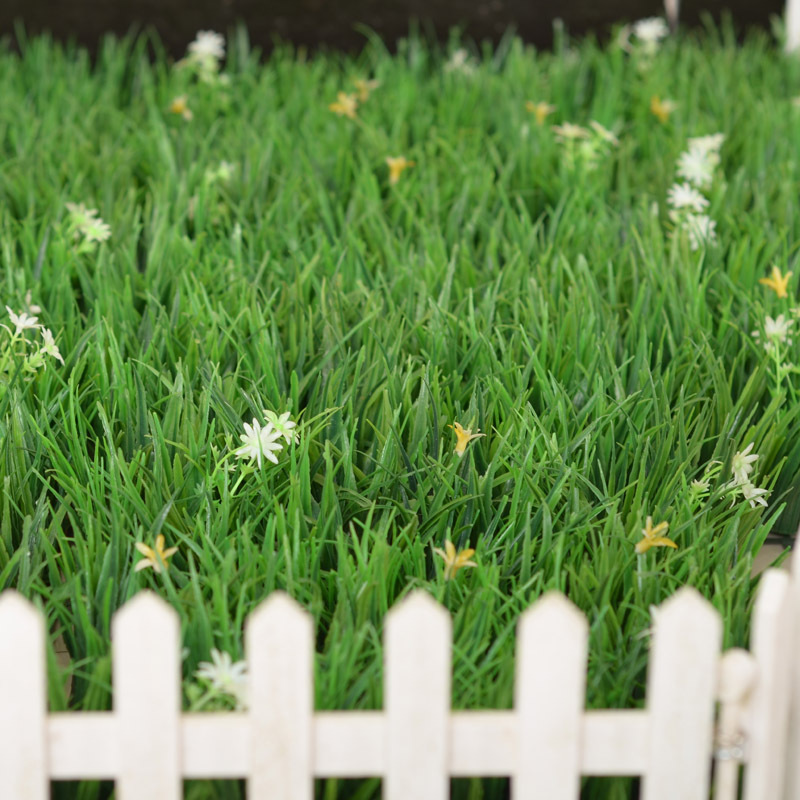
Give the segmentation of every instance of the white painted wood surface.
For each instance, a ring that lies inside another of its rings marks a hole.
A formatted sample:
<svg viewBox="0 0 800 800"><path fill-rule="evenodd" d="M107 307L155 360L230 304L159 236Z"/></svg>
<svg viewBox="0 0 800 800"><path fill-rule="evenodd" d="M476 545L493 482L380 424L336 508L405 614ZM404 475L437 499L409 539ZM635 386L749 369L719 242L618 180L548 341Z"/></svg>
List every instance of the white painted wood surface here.
<svg viewBox="0 0 800 800"><path fill-rule="evenodd" d="M739 769L743 761L748 724L747 717L757 670L755 659L745 649L733 648L724 653L720 661L718 687L719 712L715 740L715 765L714 800L738 800Z"/></svg>
<svg viewBox="0 0 800 800"><path fill-rule="evenodd" d="M800 46L800 0L787 0L785 12L786 43L785 46L787 52L796 52Z"/></svg>
<svg viewBox="0 0 800 800"><path fill-rule="evenodd" d="M49 796L47 765L45 721L46 717L45 632L42 617L29 602L13 591L7 591L0 599L0 729L0 798L23 798L27 800L46 800Z"/></svg>
<svg viewBox="0 0 800 800"><path fill-rule="evenodd" d="M249 617L246 630L246 646L249 675L250 762L247 789L249 800L309 800L313 797L312 758L313 668L313 627L310 615L284 593L275 592Z"/></svg>
<svg viewBox="0 0 800 800"><path fill-rule="evenodd" d="M709 795L710 765L713 737L715 692L721 636L721 620L713 607L692 588L683 588L662 605L655 616L653 641L648 672L647 705L650 718L649 764L643 779L641 800L707 800Z"/></svg>
<svg viewBox="0 0 800 800"><path fill-rule="evenodd" d="M791 558L790 581L790 604L792 611L792 616L786 627L786 635L789 640L790 651L789 726L787 741L787 755L785 766L786 800L800 800L800 544L796 544Z"/></svg>
<svg viewBox="0 0 800 800"><path fill-rule="evenodd" d="M424 591L416 591L406 598L389 612L385 631L384 696L386 724L387 767L384 780L383 797L387 800L446 800L449 796L448 760L450 745L448 736L451 705L451 622L449 614Z"/></svg>
<svg viewBox="0 0 800 800"><path fill-rule="evenodd" d="M277 592L250 617L246 631L251 703L248 712L181 713L178 616L158 597L145 591L119 611L113 621L113 712L46 713L44 627L39 612L11 591L0 599L0 799L45 800L49 780L114 779L121 800L177 799L183 778L246 778L249 798L311 798L314 777L383 777L386 799L445 800L451 777L511 776L514 796L578 800L580 775L642 775L644 800L708 798L716 676L721 665L738 659L758 675L758 689L725 705L725 680L719 686L722 714L748 715L750 740L744 750L747 800L800 800L796 793L780 794L781 774L793 775L800 760L796 748L783 757L788 727L788 693L793 690L791 725L797 726L800 683L796 639L785 635L787 619L794 626L800 598L796 575L765 574L753 618L752 653L734 652L720 659L720 617L694 590L682 590L660 608L656 616L645 710L584 710L587 622L565 598L552 594L541 599L520 619L514 710L451 711L451 624L448 612L424 593L416 591L389 613L385 628L385 710L373 711L313 711L313 626L310 616L286 596ZM717 800L736 796L724 781ZM722 774L736 775L732 764L717 770L717 788Z"/></svg>
<svg viewBox="0 0 800 800"><path fill-rule="evenodd" d="M581 726L585 695L588 626L585 618L563 595L549 593L522 615L518 626L515 687L515 710L519 718L519 731L516 769L512 777L511 786L513 800L538 797L554 800L572 800L578 796L580 785L580 760Z"/></svg>
<svg viewBox="0 0 800 800"><path fill-rule="evenodd" d="M148 797L163 800L178 800L183 797L182 777L179 758L181 698L180 694L179 621L176 612L151 591L143 591L117 612L112 621L112 680L117 752L117 797L121 800L140 800Z"/></svg>
<svg viewBox="0 0 800 800"><path fill-rule="evenodd" d="M750 710L748 768L744 783L744 800L760 800L773 797L778 798L783 794L788 725L791 641L787 632L791 630L790 582L789 575L782 571L770 569L761 578L753 616L753 633L751 641L751 653L762 669L756 674Z"/></svg>

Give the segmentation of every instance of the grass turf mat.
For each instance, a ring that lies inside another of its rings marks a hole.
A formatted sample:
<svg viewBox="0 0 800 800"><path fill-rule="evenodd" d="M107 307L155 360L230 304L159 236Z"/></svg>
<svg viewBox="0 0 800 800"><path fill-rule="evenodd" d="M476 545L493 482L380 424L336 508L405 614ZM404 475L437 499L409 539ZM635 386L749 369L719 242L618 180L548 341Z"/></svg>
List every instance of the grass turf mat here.
<svg viewBox="0 0 800 800"><path fill-rule="evenodd" d="M625 36L604 46L561 36L553 53L538 53L510 36L496 49L439 51L412 37L391 54L375 39L358 57L277 49L265 64L240 29L230 40L223 70L205 56L176 65L147 57L149 39L105 40L94 65L85 53L37 37L0 56L0 268L9 315L0 334L3 382L0 392L0 583L36 600L70 652L71 695L51 669L50 702L54 710L110 707L110 617L135 592L150 586L180 613L183 634L185 708L233 707L237 701L194 675L213 647L241 659L243 620L273 589L285 589L313 614L317 634L316 703L318 709L381 707L381 628L388 608L420 586L446 605L454 618L454 708L508 708L512 701L514 626L521 612L546 590L563 590L590 620L589 708L642 705L652 606L687 584L706 595L725 617L725 645L746 644L753 593L752 558L769 533L792 533L800 520L797 355L792 329L796 262L800 66L763 33L740 44L725 30L664 40L658 48ZM263 408L299 421L272 460L250 460L240 437L254 418L269 432ZM456 791L471 798L504 796L499 782L459 781ZM450 574L438 552L448 540L477 564ZM623 798L630 781L587 783L585 797ZM192 797L238 797L236 785L191 784ZM455 454L454 424L486 434ZM151 550L159 535L168 554L166 569ZM647 517L669 527L642 539ZM88 783L76 795L88 799L104 792ZM349 795L329 781L324 798Z"/></svg>

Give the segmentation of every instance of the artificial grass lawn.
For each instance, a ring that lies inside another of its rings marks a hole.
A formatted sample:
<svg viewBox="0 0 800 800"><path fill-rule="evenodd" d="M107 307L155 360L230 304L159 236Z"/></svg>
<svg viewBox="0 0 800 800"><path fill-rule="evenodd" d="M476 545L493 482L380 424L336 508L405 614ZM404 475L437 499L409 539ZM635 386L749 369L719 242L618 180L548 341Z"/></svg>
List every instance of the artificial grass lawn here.
<svg viewBox="0 0 800 800"><path fill-rule="evenodd" d="M651 607L688 584L707 596L724 616L726 646L746 644L753 593L751 559L769 532L793 533L800 518L796 374L784 374L752 332L794 304L796 277L785 300L758 282L774 264L793 271L800 228L797 206L800 73L766 34L751 35L741 46L719 31L667 41L647 68L617 46L560 42L553 53L537 53L509 37L495 50L474 51L475 73L444 70L446 55L412 38L391 55L375 40L357 58L277 49L264 64L241 30L228 41L227 87L193 82L160 55L150 64L146 39L104 42L93 67L86 54L38 38L0 56L0 248L4 302L18 313L29 289L63 356L28 378L10 362L0 394L2 504L0 585L17 589L40 605L70 650L73 691L68 700L51 657L50 701L52 710L110 708L110 617L122 603L147 586L169 601L182 618L186 708L197 702L193 672L214 646L241 659L243 620L274 589L286 590L313 614L317 631L316 704L319 709L381 707L381 625L387 610L412 589L423 588L451 609L454 632L454 708L508 708L512 702L514 627L521 612L546 590L560 589L587 614L591 627L587 705L631 708L643 702ZM665 197L688 136L726 134L707 212L716 220L718 243L692 251L685 236L671 236ZM300 419L300 441L258 470L232 455L244 426L265 407ZM620 138L592 167L566 158L551 125L598 121ZM95 207L114 232L108 242L80 251L67 228L67 201ZM771 490L767 509L730 491L731 457L753 441L755 484ZM137 540L151 546L159 532L176 551L166 573L134 572ZM327 108L358 77L381 81L352 121ZM666 522L678 549L653 548L638 561L634 549L647 515ZM447 540L474 549L476 563L445 583L441 559L432 552ZM457 796L503 797L502 782L458 781ZM585 797L624 798L631 781L587 783ZM463 459L453 454L455 421L488 434L469 443ZM330 783L323 796L373 796L374 784ZM193 784L192 797L239 797L236 784ZM401 154L416 162L391 186L384 158ZM671 97L679 106L663 124L649 110L651 96ZM550 101L557 110L539 127L524 101ZM186 94L192 121L168 111L179 94ZM708 494L699 498L689 486L711 469ZM207 176L223 159L233 164L229 180ZM87 782L76 795L87 799L106 792ZM780 358L797 361L796 342Z"/></svg>

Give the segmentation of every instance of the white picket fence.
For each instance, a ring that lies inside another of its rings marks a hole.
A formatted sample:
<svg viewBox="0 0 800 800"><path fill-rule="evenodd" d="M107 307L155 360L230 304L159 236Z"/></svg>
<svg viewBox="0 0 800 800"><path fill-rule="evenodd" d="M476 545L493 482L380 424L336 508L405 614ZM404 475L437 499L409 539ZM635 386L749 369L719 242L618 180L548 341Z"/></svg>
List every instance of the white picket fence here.
<svg viewBox="0 0 800 800"><path fill-rule="evenodd" d="M786 35L785 48L786 52L797 52L800 48L800 0L786 0L784 19ZM677 27L680 8L680 0L664 0L664 6L665 16L673 31Z"/></svg>
<svg viewBox="0 0 800 800"><path fill-rule="evenodd" d="M800 0L787 0L785 10L786 41L785 45L787 52L796 52L800 47Z"/></svg>
<svg viewBox="0 0 800 800"><path fill-rule="evenodd" d="M451 711L451 621L448 612L423 592L416 592L392 609L385 624L384 710L315 712L313 684L314 635L310 616L284 594L276 592L249 617L246 634L250 703L247 712L181 713L180 627L176 613L154 594L142 591L114 616L112 627L113 711L48 713L46 695L45 623L39 612L12 590L0 596L0 799L43 800L49 796L49 780L114 779L119 800L175 800L182 796L183 778L246 778L248 800L311 800L314 777L381 777L386 800L445 800L451 776L511 776L512 798L578 799L581 775L640 775L642 800L708 800L713 758L716 800L734 800L740 763L744 763L744 800L800 799L800 551L790 573L770 569L762 578L754 611L751 652L732 650L720 655L722 622L716 610L693 589L684 588L657 609L652 636L645 710L584 710L588 626L584 616L560 594L547 594L522 615L518 626L513 710Z"/></svg>

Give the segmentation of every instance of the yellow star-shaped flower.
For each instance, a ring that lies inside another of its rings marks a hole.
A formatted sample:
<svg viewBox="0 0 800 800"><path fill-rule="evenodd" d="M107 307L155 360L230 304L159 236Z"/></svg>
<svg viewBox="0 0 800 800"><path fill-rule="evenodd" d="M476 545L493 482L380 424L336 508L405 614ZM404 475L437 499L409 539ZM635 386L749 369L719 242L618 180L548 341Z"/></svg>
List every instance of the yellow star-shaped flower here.
<svg viewBox="0 0 800 800"><path fill-rule="evenodd" d="M444 576L445 580L449 580L454 577L459 569L467 567L477 567L478 565L474 562L469 560L471 556L475 554L475 549L469 548L461 551L457 553L454 544L449 540L445 540L445 550L434 547L433 551L444 559L445 569Z"/></svg>
<svg viewBox="0 0 800 800"><path fill-rule="evenodd" d="M171 102L169 107L169 111L174 114L182 116L186 121L190 121L193 117L193 113L188 106L188 100L186 95L181 95L174 98Z"/></svg>
<svg viewBox="0 0 800 800"><path fill-rule="evenodd" d="M389 168L389 182L393 185L398 182L403 172L408 168L415 166L415 162L406 159L405 156L390 157L390 156L386 158L386 162Z"/></svg>
<svg viewBox="0 0 800 800"><path fill-rule="evenodd" d="M676 110L677 106L673 101L666 99L662 101L658 95L651 96L650 105L650 110L652 114L658 118L661 123L666 123L671 113Z"/></svg>
<svg viewBox="0 0 800 800"><path fill-rule="evenodd" d="M137 563L134 571L139 571L151 567L157 573L162 572L162 563L165 571L168 567L167 559L172 555L177 552L178 548L172 547L164 550L165 538L161 533L156 538L154 550L141 542L135 542L136 549L145 557Z"/></svg>
<svg viewBox="0 0 800 800"><path fill-rule="evenodd" d="M556 106L543 102L534 103L533 101L526 101L525 105L526 110L534 114L537 124L540 125L544 124L547 117L556 110Z"/></svg>
<svg viewBox="0 0 800 800"><path fill-rule="evenodd" d="M788 294L787 290L789 278L794 274L790 271L783 275L777 266L773 266L770 278L763 278L759 279L759 283L765 285L774 290L778 298L787 298Z"/></svg>
<svg viewBox="0 0 800 800"><path fill-rule="evenodd" d="M642 529L643 539L636 544L635 549L638 554L643 554L652 547L666 546L677 549L677 544L665 536L660 535L667 532L668 526L668 522L661 522L653 528L651 516L646 517L646 527Z"/></svg>
<svg viewBox="0 0 800 800"><path fill-rule="evenodd" d="M455 431L457 438L457 442L453 452L460 457L463 456L466 450L467 445L471 440L485 436L486 434L477 432L473 434L471 429L464 429L459 422L454 422L454 425L447 425Z"/></svg>
<svg viewBox="0 0 800 800"><path fill-rule="evenodd" d="M343 92L338 92L336 101L329 104L328 109L341 116L346 116L351 119L355 119L358 102L354 94L350 94Z"/></svg>

